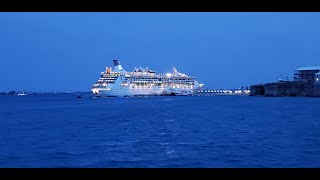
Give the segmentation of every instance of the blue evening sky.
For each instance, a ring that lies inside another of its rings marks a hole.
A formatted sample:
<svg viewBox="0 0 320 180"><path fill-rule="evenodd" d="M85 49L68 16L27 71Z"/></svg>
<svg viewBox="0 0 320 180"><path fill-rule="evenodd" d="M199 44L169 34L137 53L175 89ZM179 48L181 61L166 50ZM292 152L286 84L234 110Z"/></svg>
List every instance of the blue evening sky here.
<svg viewBox="0 0 320 180"><path fill-rule="evenodd" d="M208 88L237 88L241 86L249 86L253 84L270 82L287 77L292 80L294 69L304 66L320 65L320 13L158 13L150 13L0 13L0 91L19 90L46 91L89 91L91 86L99 78L100 72L105 70L105 66L111 66L113 58L118 58L125 70L130 71L135 67L146 66L160 73L167 73L173 65L181 72L194 76Z"/></svg>

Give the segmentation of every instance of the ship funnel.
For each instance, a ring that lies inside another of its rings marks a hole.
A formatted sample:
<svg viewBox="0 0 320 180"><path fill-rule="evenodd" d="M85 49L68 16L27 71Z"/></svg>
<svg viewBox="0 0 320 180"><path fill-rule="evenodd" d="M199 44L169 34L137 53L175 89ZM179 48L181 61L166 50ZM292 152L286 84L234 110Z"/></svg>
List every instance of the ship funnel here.
<svg viewBox="0 0 320 180"><path fill-rule="evenodd" d="M117 60L113 60L114 66L112 67L112 71L115 72L124 72L125 73L126 72L122 67L120 64L121 63Z"/></svg>
<svg viewBox="0 0 320 180"><path fill-rule="evenodd" d="M114 66L116 66L120 65L120 62L117 60L113 60L114 64Z"/></svg>

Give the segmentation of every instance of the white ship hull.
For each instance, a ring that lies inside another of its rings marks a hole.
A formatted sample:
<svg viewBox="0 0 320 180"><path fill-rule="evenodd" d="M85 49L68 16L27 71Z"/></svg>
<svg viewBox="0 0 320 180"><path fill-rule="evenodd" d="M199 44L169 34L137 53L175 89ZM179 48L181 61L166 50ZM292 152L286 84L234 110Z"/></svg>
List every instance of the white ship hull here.
<svg viewBox="0 0 320 180"><path fill-rule="evenodd" d="M152 96L167 95L171 95L172 93L175 95L180 96L178 95L185 96L190 96L193 94L194 90L192 89L173 89L170 87L162 87L158 88L139 88L135 89L125 88L120 88L115 90L107 88L96 89L92 89L92 91L96 96L109 97L123 97L142 96Z"/></svg>

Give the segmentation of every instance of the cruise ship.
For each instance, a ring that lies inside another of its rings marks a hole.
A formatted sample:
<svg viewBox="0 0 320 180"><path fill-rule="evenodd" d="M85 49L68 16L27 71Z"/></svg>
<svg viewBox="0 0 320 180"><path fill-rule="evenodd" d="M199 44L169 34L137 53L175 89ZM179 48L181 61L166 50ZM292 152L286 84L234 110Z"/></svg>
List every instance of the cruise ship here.
<svg viewBox="0 0 320 180"><path fill-rule="evenodd" d="M120 64L119 60L113 60L113 67L106 67L105 71L101 73L100 77L96 83L92 85L91 91L92 91L95 97L122 97L145 96L163 96L167 95L176 96L192 96L194 92L197 92L205 84L200 84L195 77L191 77L185 74L179 72L174 67L171 73L162 74L158 74L154 71L147 68L134 68L134 71L130 72L125 71Z"/></svg>

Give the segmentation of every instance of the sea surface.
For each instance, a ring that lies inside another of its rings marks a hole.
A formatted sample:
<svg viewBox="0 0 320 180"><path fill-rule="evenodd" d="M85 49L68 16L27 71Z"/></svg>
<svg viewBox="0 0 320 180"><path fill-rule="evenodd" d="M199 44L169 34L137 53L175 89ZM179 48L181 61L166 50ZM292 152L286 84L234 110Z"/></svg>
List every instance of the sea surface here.
<svg viewBox="0 0 320 180"><path fill-rule="evenodd" d="M129 98L102 98L94 99L87 96L77 99L74 94L59 95L0 96L0 167L241 167L320 167L320 98L289 97L276 98L241 96L181 97L151 97Z"/></svg>

